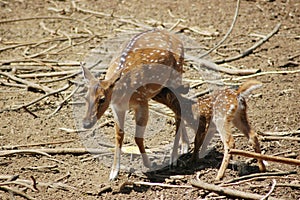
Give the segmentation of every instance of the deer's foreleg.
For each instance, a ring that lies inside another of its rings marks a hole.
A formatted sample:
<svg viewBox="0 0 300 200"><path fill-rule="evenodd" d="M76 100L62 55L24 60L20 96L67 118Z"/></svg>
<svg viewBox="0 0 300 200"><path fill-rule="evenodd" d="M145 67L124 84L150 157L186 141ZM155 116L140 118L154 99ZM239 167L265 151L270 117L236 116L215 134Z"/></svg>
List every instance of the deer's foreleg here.
<svg viewBox="0 0 300 200"><path fill-rule="evenodd" d="M120 166L121 150L124 137L124 127L125 111L117 111L114 109L112 109L114 114L115 120L115 146L114 159L110 175L109 179L112 181L113 180L115 180L118 175L120 168Z"/></svg>
<svg viewBox="0 0 300 200"><path fill-rule="evenodd" d="M144 135L146 127L148 120L149 111L148 110L148 101L142 101L144 102L140 102L140 104L136 106L135 110L134 108L135 114L136 127L135 136L135 141L138 147L142 157L144 166L148 168L152 167L151 166L151 163L146 153L146 152L144 144Z"/></svg>

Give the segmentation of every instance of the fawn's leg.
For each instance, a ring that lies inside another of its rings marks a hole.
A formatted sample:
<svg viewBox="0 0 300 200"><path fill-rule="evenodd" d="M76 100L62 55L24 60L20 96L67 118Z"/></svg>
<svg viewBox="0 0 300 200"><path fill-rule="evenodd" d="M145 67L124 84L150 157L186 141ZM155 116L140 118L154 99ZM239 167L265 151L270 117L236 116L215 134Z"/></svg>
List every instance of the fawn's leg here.
<svg viewBox="0 0 300 200"><path fill-rule="evenodd" d="M243 110L239 110L239 111L236 115L233 121L234 125L245 135L250 143L253 147L255 152L257 153L261 153L261 151L257 135L251 128L247 118L246 110L244 108ZM266 168L262 160L260 159L258 159L258 164L260 171L264 172L265 170L266 172Z"/></svg>
<svg viewBox="0 0 300 200"><path fill-rule="evenodd" d="M191 160L194 161L196 161L199 157L199 150L202 145L207 133L207 128L206 124L207 122L205 117L201 116L200 115L199 122L199 126L198 126L194 141L194 152L193 152Z"/></svg>
<svg viewBox="0 0 300 200"><path fill-rule="evenodd" d="M151 163L146 153L144 143L144 135L146 127L148 120L148 102L149 101L145 100L134 109L135 113L136 128L135 135L135 141L137 145L142 156L144 166L148 168L152 167L151 166Z"/></svg>
<svg viewBox="0 0 300 200"><path fill-rule="evenodd" d="M209 127L206 129L208 129L200 151L198 157L200 158L204 158L207 154L208 153L207 148L211 140L215 134L216 130L216 128L214 124L215 123L210 123Z"/></svg>
<svg viewBox="0 0 300 200"><path fill-rule="evenodd" d="M114 159L110 175L109 179L112 181L113 180L115 180L118 175L120 168L120 161L122 144L124 137L124 127L125 111L116 111L113 107L112 111L113 110L115 121L115 146Z"/></svg>
<svg viewBox="0 0 300 200"><path fill-rule="evenodd" d="M223 120L220 120L216 122L216 127L217 129L220 134L222 141L224 145L224 154L222 162L217 175L216 180L221 180L224 176L226 168L227 169L229 162L231 158L231 155L229 154L229 150L235 147L234 140L234 139L231 133L231 121L230 116L226 116L228 117Z"/></svg>

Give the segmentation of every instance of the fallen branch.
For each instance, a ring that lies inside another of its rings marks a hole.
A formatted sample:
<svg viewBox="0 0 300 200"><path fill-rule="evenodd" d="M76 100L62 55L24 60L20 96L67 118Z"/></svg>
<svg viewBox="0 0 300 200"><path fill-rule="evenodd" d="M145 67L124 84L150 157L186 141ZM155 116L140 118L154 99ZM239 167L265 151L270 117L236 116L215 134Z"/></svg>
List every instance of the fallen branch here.
<svg viewBox="0 0 300 200"><path fill-rule="evenodd" d="M48 93L54 92L52 91L54 90L45 86L42 86L38 84L22 79L15 76L9 73L3 72L0 71L0 75L5 76L12 80L23 84L27 86L27 88L33 88L39 90L40 90L47 94Z"/></svg>
<svg viewBox="0 0 300 200"><path fill-rule="evenodd" d="M217 71L232 75L246 75L253 74L257 73L261 71L260 69L233 69L220 66L210 61L204 60L205 59L200 59L194 56L188 55L186 55L187 60L190 60L196 63L197 64L199 64L199 69L203 68L207 68L214 71Z"/></svg>
<svg viewBox="0 0 300 200"><path fill-rule="evenodd" d="M300 130L294 130L296 131L281 132L258 132L259 135L266 136L278 136L276 137L280 136L284 136L293 135L300 134Z"/></svg>
<svg viewBox="0 0 300 200"><path fill-rule="evenodd" d="M300 138L299 137L295 137L279 136L263 136L259 138L263 141L278 140L289 140L296 141L300 141Z"/></svg>
<svg viewBox="0 0 300 200"><path fill-rule="evenodd" d="M38 149L36 150L4 150L0 151L0 157L11 156L9 155L18 154L36 154L45 156L50 157L52 156L50 155L44 151L42 150L44 149Z"/></svg>
<svg viewBox="0 0 300 200"><path fill-rule="evenodd" d="M16 22L25 21L36 20L47 19L54 20L52 19L64 20L68 20L77 21L83 23L87 25L90 25L85 21L80 19L68 17L59 16L61 17L55 16L36 16L34 17L27 17L14 19L10 19L0 20L0 24Z"/></svg>
<svg viewBox="0 0 300 200"><path fill-rule="evenodd" d="M67 71L53 72L43 73L39 73L35 74L37 73L25 74L18 74L18 77L21 78L33 78L48 77L63 76L75 73L76 72L78 72L78 70L69 70Z"/></svg>
<svg viewBox="0 0 300 200"><path fill-rule="evenodd" d="M16 148L25 147L41 146L49 145L60 144L75 142L74 141L76 140L67 140L63 141L59 141L49 142L35 143L29 144L13 145L8 145L0 147L0 149L9 150L18 149Z"/></svg>
<svg viewBox="0 0 300 200"><path fill-rule="evenodd" d="M288 74L299 73L300 71L300 70L292 70L290 71L285 70L281 71L272 71L260 72L258 73L245 76L239 77L228 79L224 79L225 82L225 80L232 81L238 81L244 79L253 78L259 76L273 74Z"/></svg>
<svg viewBox="0 0 300 200"><path fill-rule="evenodd" d="M254 181L258 181L268 179L274 179L278 178L279 179L284 179L282 178L286 179L288 177L272 176L258 176L260 177L255 177L244 180L239 181L230 183L224 183L220 184L220 186L225 187L231 186L238 185L245 183Z"/></svg>
<svg viewBox="0 0 300 200"><path fill-rule="evenodd" d="M274 176L284 176L293 174L297 174L297 172L295 171L291 171L289 172L272 172L258 173L247 175L240 177L232 179L227 181L222 184L227 185L227 184L239 181L255 178L259 177Z"/></svg>
<svg viewBox="0 0 300 200"><path fill-rule="evenodd" d="M188 185L174 185L161 183L145 182L138 181L136 182L126 182L129 184L139 185L152 186L158 186L168 188L193 188L192 186Z"/></svg>
<svg viewBox="0 0 300 200"><path fill-rule="evenodd" d="M265 196L263 196L256 194L244 192L238 190L227 188L221 187L213 184L209 184L202 181L196 180L191 180L191 184L196 187L210 191L218 193L218 194L228 196L237 198L250 199L261 199ZM267 199L271 200L275 200L277 198L270 197Z"/></svg>
<svg viewBox="0 0 300 200"><path fill-rule="evenodd" d="M274 190L276 185L276 181L274 178L273 181L272 186L269 192L262 198L261 199L261 200L265 200L268 199L271 194Z"/></svg>
<svg viewBox="0 0 300 200"><path fill-rule="evenodd" d="M1 190L11 193L18 195L25 198L26 199L30 200L34 200L36 199L18 190L5 186L0 186L0 190Z"/></svg>
<svg viewBox="0 0 300 200"><path fill-rule="evenodd" d="M82 73L82 70L78 70L80 71L74 72L74 73L67 76L62 77L57 79L42 81L39 82L41 83L49 83L56 82L64 80L75 77L76 76ZM86 67L90 70L95 67L102 62L102 59L100 59L92 65L88 67Z"/></svg>
<svg viewBox="0 0 300 200"><path fill-rule="evenodd" d="M237 3L235 12L233 20L229 29L221 41L217 42L219 43L217 44L212 48L208 51L203 54L202 54L198 57L202 58L206 56L212 52L213 51L220 47L228 37L229 35L232 31L236 22L238 15L240 3L240 0L237 0Z"/></svg>
<svg viewBox="0 0 300 200"><path fill-rule="evenodd" d="M244 51L244 52L236 56L230 58L219 60L214 61L214 63L219 64L221 64L227 62L231 62L247 56L253 52L256 49L267 41L274 35L279 31L281 24L280 22L279 24L277 24L273 30L267 35L252 46Z"/></svg>
<svg viewBox="0 0 300 200"><path fill-rule="evenodd" d="M8 156L14 154L38 154L43 155L49 157L54 154L71 154L75 155L88 154L99 154L108 152L101 149L95 149L77 148L44 148L43 149L25 150L4 150L0 151L0 157Z"/></svg>
<svg viewBox="0 0 300 200"><path fill-rule="evenodd" d="M55 110L56 111L53 111L49 116L48 114L48 118L52 117L54 115L62 108L64 104L66 104L67 101L76 93L80 86L79 84L64 100L60 102L58 106Z"/></svg>
<svg viewBox="0 0 300 200"><path fill-rule="evenodd" d="M231 154L245 156L245 157L249 157L269 161L277 162L291 165L295 165L300 166L300 160L296 159L287 158L275 156L270 155L266 155L252 152L240 150L234 149L230 149L229 153Z"/></svg>
<svg viewBox="0 0 300 200"><path fill-rule="evenodd" d="M283 183L279 183L275 186L278 187L289 187L297 189L300 189L300 184L295 184Z"/></svg>
<svg viewBox="0 0 300 200"><path fill-rule="evenodd" d="M4 112L5 111L15 111L21 109L25 107L28 107L34 104L47 97L61 92L66 90L73 85L72 84L70 81L69 83L62 88L59 89L46 94L30 102L23 105L18 106L14 108L5 108L1 110L0 109L0 113Z"/></svg>
<svg viewBox="0 0 300 200"><path fill-rule="evenodd" d="M127 185L134 185L141 186L139 185L150 186L157 186L167 188L193 188L193 186L189 185L175 185L160 183L149 182L135 181L137 182L133 181L125 181L124 183L120 184L121 185L116 189L118 192L125 188ZM106 190L111 188L111 187L109 188L105 188Z"/></svg>
<svg viewBox="0 0 300 200"><path fill-rule="evenodd" d="M24 55L24 57L29 58L33 58L43 55L48 52L52 50L53 49L54 49L59 45L56 44L40 52L30 55Z"/></svg>

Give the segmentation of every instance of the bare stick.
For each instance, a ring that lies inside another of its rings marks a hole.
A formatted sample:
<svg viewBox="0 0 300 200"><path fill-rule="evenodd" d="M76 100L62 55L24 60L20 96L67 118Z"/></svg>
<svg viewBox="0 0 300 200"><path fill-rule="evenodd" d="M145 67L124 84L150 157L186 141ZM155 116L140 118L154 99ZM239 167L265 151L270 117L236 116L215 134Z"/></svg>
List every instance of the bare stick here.
<svg viewBox="0 0 300 200"><path fill-rule="evenodd" d="M58 165L50 165L46 166L39 166L33 167L35 166L28 167L24 167L21 169L35 170L42 170L47 169L45 170L50 169L50 170L53 169L58 168Z"/></svg>
<svg viewBox="0 0 300 200"><path fill-rule="evenodd" d="M251 78L264 75L275 74L288 74L299 73L300 71L300 70L292 70L290 71L284 70L282 71L272 71L260 72L258 73L245 76L239 77L229 79L225 79L223 80L234 81L239 81L239 80Z"/></svg>
<svg viewBox="0 0 300 200"><path fill-rule="evenodd" d="M5 186L0 186L0 190L1 190L11 193L16 194L20 196L25 198L26 199L30 200L34 200L36 199L18 190Z"/></svg>
<svg viewBox="0 0 300 200"><path fill-rule="evenodd" d="M273 176L283 176L292 174L296 174L298 172L294 171L289 171L291 172L272 172L258 173L247 175L240 177L229 180L223 183L224 185L226 184L227 186L227 184L239 181L244 180L260 177Z"/></svg>
<svg viewBox="0 0 300 200"><path fill-rule="evenodd" d="M265 196L257 195L259 194L248 193L232 189L228 188L221 187L213 184L209 184L199 180L191 180L191 184L196 187L204 189L210 191L218 193L218 194L227 196L240 198L247 199L261 199ZM270 197L267 199L273 200L277 199L275 198Z"/></svg>
<svg viewBox="0 0 300 200"><path fill-rule="evenodd" d="M131 181L126 181L123 185L122 183L123 188L125 185L139 185L154 186L158 186L168 188L193 188L192 186L188 185L174 185L161 183L145 182L139 181L135 182Z"/></svg>
<svg viewBox="0 0 300 200"><path fill-rule="evenodd" d="M1 81L0 84L1 85L12 87L25 88L27 88L27 86L22 84L18 84L5 82Z"/></svg>
<svg viewBox="0 0 300 200"><path fill-rule="evenodd" d="M39 45L52 42L59 41L64 41L69 40L69 38L63 37L59 37L57 38L50 39L48 40L44 40L36 42L27 42L19 44L11 45L6 47L0 48L0 52L3 51L10 49L13 49L18 47L34 45ZM7 63L16 62L24 60L24 58L21 58L12 60L3 61L5 60L0 60L1 63ZM81 35L77 36L69 37L72 39L76 39L87 38L92 37L89 35ZM101 35L96 35L99 36Z"/></svg>
<svg viewBox="0 0 300 200"><path fill-rule="evenodd" d="M17 22L22 21L39 20L44 19L51 19L68 20L77 21L83 23L87 25L90 25L85 21L80 19L68 17L64 17L60 16L62 17L54 16L37 16L35 17L28 17L13 19L0 20L0 24L7 23Z"/></svg>
<svg viewBox="0 0 300 200"><path fill-rule="evenodd" d="M289 140L296 141L300 141L300 138L299 137L295 137L279 136L263 136L261 137L260 137L262 141L278 140Z"/></svg>
<svg viewBox="0 0 300 200"><path fill-rule="evenodd" d="M11 185L19 185L27 188L32 190L33 191L37 191L35 188L30 185L26 184L27 183L23 183L16 181L8 181L0 183L0 186Z"/></svg>
<svg viewBox="0 0 300 200"><path fill-rule="evenodd" d="M265 200L268 199L271 194L274 190L276 185L276 181L274 178L273 181L272 186L269 192L262 198L261 199L261 200Z"/></svg>
<svg viewBox="0 0 300 200"><path fill-rule="evenodd" d="M44 151L42 150L44 149L36 150L30 150L26 149L28 150L6 150L0 151L0 157L11 156L9 155L18 154L36 154L45 156L50 157L52 156L50 155Z"/></svg>
<svg viewBox="0 0 300 200"><path fill-rule="evenodd" d="M14 154L40 154L49 157L51 157L50 154L68 154L79 155L92 153L93 154L99 154L108 152L101 149L95 149L77 148L42 148L44 149L25 150L6 150L0 151L0 157L2 157Z"/></svg>
<svg viewBox="0 0 300 200"><path fill-rule="evenodd" d="M0 76L1 75L5 76L14 81L19 82L26 85L27 87L34 88L38 90L40 90L46 93L50 93L53 92L53 89L49 88L45 86L42 86L38 84L22 79L15 76L9 73L4 72L0 72Z"/></svg>
<svg viewBox="0 0 300 200"><path fill-rule="evenodd" d="M230 81L239 81L245 79L253 78L259 76L267 75L272 74L287 74L300 73L300 70L292 70L290 71L284 70L282 71L271 71L261 72L253 74L243 76L239 77L231 78L227 78L219 80L219 81L223 82ZM212 83L213 85L213 82L203 81L199 81L199 83L192 85L191 88L192 88L196 87L205 83ZM285 133L287 133L286 131Z"/></svg>
<svg viewBox="0 0 300 200"><path fill-rule="evenodd" d="M18 77L23 78L32 78L47 77L63 76L70 74L74 74L72 73L78 72L78 70L67 70L69 71L53 72L43 73L33 74L35 73L27 74L19 74Z"/></svg>
<svg viewBox="0 0 300 200"><path fill-rule="evenodd" d="M74 73L67 76L62 77L57 79L42 81L39 82L43 83L49 83L56 82L64 80L75 77L76 76L82 73L82 70L78 70L80 71L74 72ZM87 68L90 70L95 67L102 62L102 59L100 59L92 65Z"/></svg>
<svg viewBox="0 0 300 200"><path fill-rule="evenodd" d="M38 143L27 144L15 145L4 146L0 147L0 149L8 150L13 149L19 148L22 147L27 147L42 146L46 145L61 144L74 142L76 140L66 140L64 141L56 141L52 142Z"/></svg>
<svg viewBox="0 0 300 200"><path fill-rule="evenodd" d="M281 23L278 23L273 30L267 35L252 46L244 51L244 52L236 56L230 58L219 60L213 61L217 64L221 64L227 62L231 62L239 59L249 55L250 54L256 49L267 41L274 35L278 32L281 25Z"/></svg>
<svg viewBox="0 0 300 200"><path fill-rule="evenodd" d="M282 132L266 132L258 133L259 135L266 136L278 136L276 137L282 136L293 135L300 134L300 130L294 130L296 131L292 131L284 132L286 131Z"/></svg>
<svg viewBox="0 0 300 200"><path fill-rule="evenodd" d="M93 11L81 8L77 6L75 1L71 1L73 7L76 11L81 12L86 14L90 14L103 17L112 17L112 14L109 14L101 12Z"/></svg>
<svg viewBox="0 0 300 200"><path fill-rule="evenodd" d="M58 45L56 44L40 52L30 55L23 55L27 58L32 58L40 56L48 52L48 51L52 51L51 50L56 48Z"/></svg>
<svg viewBox="0 0 300 200"><path fill-rule="evenodd" d="M47 97L61 92L66 90L70 87L71 87L72 84L68 83L70 84L65 85L64 87L54 91L46 94L26 104L19 106L18 106L14 108L5 108L1 110L0 109L0 113L4 112L5 111L15 111L25 107L28 107L34 104Z"/></svg>
<svg viewBox="0 0 300 200"><path fill-rule="evenodd" d="M278 187L289 187L297 189L300 189L300 184L295 184L283 183L279 183L275 186Z"/></svg>
<svg viewBox="0 0 300 200"><path fill-rule="evenodd" d="M56 111L52 112L49 116L48 114L48 118L52 117L54 115L62 108L64 104L66 104L67 101L76 93L80 86L79 84L64 100L60 102L58 106L55 110Z"/></svg>
<svg viewBox="0 0 300 200"><path fill-rule="evenodd" d="M229 35L232 31L237 19L239 10L240 0L237 0L237 3L234 17L230 27L228 31L220 42L211 49L203 54L202 54L198 57L202 58L206 56L212 52L213 51L220 47L228 37Z"/></svg>
<svg viewBox="0 0 300 200"><path fill-rule="evenodd" d="M220 184L220 186L225 187L236 185L238 185L249 182L262 180L269 179L277 179L275 178L282 179L291 179L288 177L272 176L260 176L258 177L254 177L249 179L243 180L237 182L229 183L224 183Z"/></svg>
<svg viewBox="0 0 300 200"><path fill-rule="evenodd" d="M260 71L260 69L232 69L220 66L212 62L206 60L200 59L190 55L186 55L186 58L190 60L191 60L197 64L200 64L199 68L207 68L216 71L218 71L232 75L245 75L254 74Z"/></svg>
<svg viewBox="0 0 300 200"><path fill-rule="evenodd" d="M270 161L284 163L284 164L295 165L300 166L300 160L288 158L280 157L277 156L267 155L246 151L235 149L230 149L229 153L231 154L244 156L254 158Z"/></svg>

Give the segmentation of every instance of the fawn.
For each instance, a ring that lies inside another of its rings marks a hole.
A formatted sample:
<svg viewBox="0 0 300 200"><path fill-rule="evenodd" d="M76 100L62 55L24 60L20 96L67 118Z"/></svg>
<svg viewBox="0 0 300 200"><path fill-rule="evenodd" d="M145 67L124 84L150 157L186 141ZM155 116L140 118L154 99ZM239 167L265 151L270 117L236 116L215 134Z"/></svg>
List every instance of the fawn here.
<svg viewBox="0 0 300 200"><path fill-rule="evenodd" d="M84 128L91 128L104 113L110 105L114 115L115 127L115 148L114 159L109 179L114 180L118 175L120 164L121 149L124 136L124 122L126 111L133 108L136 126L135 135L135 141L142 156L144 166L151 168L151 163L146 153L144 145L144 134L148 119L148 101L157 95L159 96L162 89L167 87L174 96L178 93L187 93L186 88L182 85L183 59L184 54L182 42L175 36L164 30L153 29L139 34L133 37L118 56L113 60L109 66L104 80L97 80L86 67L82 67L83 74L88 83L88 90L86 98L87 111L83 121ZM181 118L176 118L176 128L179 128L181 124ZM159 97L156 101L164 103ZM185 142L187 146L188 141Z"/></svg>
<svg viewBox="0 0 300 200"><path fill-rule="evenodd" d="M253 147L256 153L260 153L261 151L256 133L252 130L249 124L247 114L247 105L245 99L250 93L253 90L261 86L262 82L251 80L242 84L237 90L231 89L220 90L207 97L200 97L194 102L191 100L181 96L181 98L176 97L166 88L163 89L160 95L155 98L158 98L171 108L177 116L182 118L196 133L194 144L194 151L192 157L192 161L205 156L205 152L207 147L215 132L219 132L222 141L224 145L224 155L221 166L217 175L216 180L223 178L225 171L229 164L230 158L229 150L235 147L234 140L231 131L231 123L235 126L246 136ZM265 171L266 168L262 160L258 160L258 164L260 171ZM176 134L173 151L177 149L180 134ZM186 132L185 128L181 126L181 131ZM184 108L179 109L177 108L184 104ZM202 151L199 152L200 146ZM181 101L180 106L179 101Z"/></svg>

